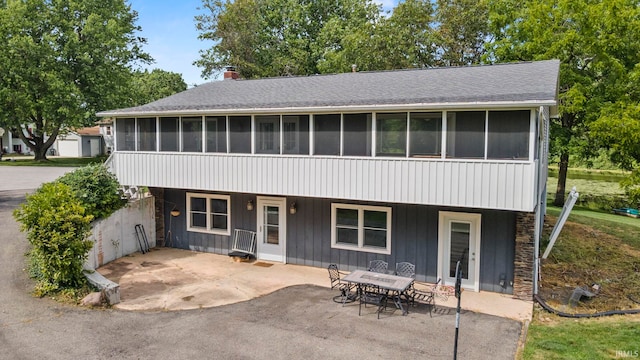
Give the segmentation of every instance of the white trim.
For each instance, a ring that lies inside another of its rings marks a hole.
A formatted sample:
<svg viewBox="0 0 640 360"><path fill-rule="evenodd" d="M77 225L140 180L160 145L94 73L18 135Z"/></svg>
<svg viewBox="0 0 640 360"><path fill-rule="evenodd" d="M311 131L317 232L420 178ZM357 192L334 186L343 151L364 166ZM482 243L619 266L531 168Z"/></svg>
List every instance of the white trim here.
<svg viewBox="0 0 640 360"><path fill-rule="evenodd" d="M186 209L185 209L187 220L187 232L195 232L213 234L230 236L231 220L231 200L229 195L225 195L202 193L186 193ZM227 226L226 230L212 229L211 218L212 212L210 208L210 199L221 199L227 201ZM206 224L207 229L191 227L191 198L206 198Z"/></svg>
<svg viewBox="0 0 640 360"><path fill-rule="evenodd" d="M470 254L473 259L474 272L472 281L472 284L462 284L464 288L478 292L479 290L480 269L481 253L480 255L481 245L481 214L475 213L470 213L439 211L438 239L438 254L437 275L438 279L442 279L443 284L448 285L455 285L451 280L447 280L449 277L444 273L445 265L449 260L445 258L449 253L450 242L448 241L449 235L446 230L450 230L449 221L469 222L471 226L470 241L474 242L475 249L475 254ZM472 262L469 258L469 266L472 267Z"/></svg>
<svg viewBox="0 0 640 360"><path fill-rule="evenodd" d="M489 111L485 111L484 133L484 155L483 159L487 160L488 158L488 151L489 133L488 129L489 117Z"/></svg>
<svg viewBox="0 0 640 360"><path fill-rule="evenodd" d="M536 154L535 154L537 143L536 139L537 131L536 117L537 118L536 110L532 109L530 112L530 117L529 140L529 161L534 161Z"/></svg>
<svg viewBox="0 0 640 360"><path fill-rule="evenodd" d="M256 222L258 231L257 232L257 248L256 250L258 259L286 263L286 257L287 223L286 223L288 211L286 204L287 204L286 197L270 197L256 196ZM262 240L264 222L263 218L264 214L263 210L265 205L277 206L279 210L279 221L278 225L279 237L279 245L269 244L263 244ZM280 253L276 254L265 252L265 248L279 248Z"/></svg>
<svg viewBox="0 0 640 360"><path fill-rule="evenodd" d="M506 101L468 102L434 103L390 104L368 105L336 106L310 107L290 107L268 108L237 108L190 110L142 111L108 111L96 113L100 117L128 117L137 116L142 117L150 115L166 116L213 115L217 114L236 115L287 113L299 113L303 112L326 113L375 111L376 112L391 112L401 110L411 110L415 111L428 110L462 109L469 110L480 109L485 110L527 108L542 106L556 106L558 102L554 99L547 100Z"/></svg>
<svg viewBox="0 0 640 360"><path fill-rule="evenodd" d="M333 203L331 205L331 248L350 250L390 255L391 253L391 239L392 211L391 207L385 207L364 205ZM368 247L364 245L364 217L363 215L365 210L384 212L387 214L386 233L386 248ZM336 215L336 211L338 208L343 209L349 209L358 210L358 245L356 246L338 243L336 233L337 226Z"/></svg>

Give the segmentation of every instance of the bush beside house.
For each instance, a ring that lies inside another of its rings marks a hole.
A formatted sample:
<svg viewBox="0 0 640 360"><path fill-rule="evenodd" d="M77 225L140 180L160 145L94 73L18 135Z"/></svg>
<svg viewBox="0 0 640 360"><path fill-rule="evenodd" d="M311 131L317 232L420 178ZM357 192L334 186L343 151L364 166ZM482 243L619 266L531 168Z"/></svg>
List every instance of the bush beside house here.
<svg viewBox="0 0 640 360"><path fill-rule="evenodd" d="M92 220L106 217L126 204L119 192L120 185L115 177L100 165L91 165L67 174L53 182L44 184L32 194L27 196L26 201L22 206L14 211L14 216L21 225L21 230L26 232L31 248L28 254L30 262L30 275L37 281L35 292L36 296L42 296L65 289L77 289L87 285L83 272L83 265L93 244L88 238Z"/></svg>

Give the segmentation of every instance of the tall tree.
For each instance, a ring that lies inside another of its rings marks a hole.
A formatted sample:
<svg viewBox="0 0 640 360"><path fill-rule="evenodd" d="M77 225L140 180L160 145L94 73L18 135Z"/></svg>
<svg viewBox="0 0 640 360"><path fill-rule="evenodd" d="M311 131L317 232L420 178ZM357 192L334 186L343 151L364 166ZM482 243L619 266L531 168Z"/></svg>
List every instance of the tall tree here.
<svg viewBox="0 0 640 360"><path fill-rule="evenodd" d="M639 49L638 0L529 0L522 2L511 0L490 0L490 24L494 39L489 45L487 59L500 62L518 60L539 60L555 58L561 60L559 92L559 118L552 121L553 148L559 156L559 178L554 204L561 206L564 202L566 178L571 150L579 148L582 154L589 155L590 148L586 135L589 125L600 116L604 104L615 102L622 89L620 85L626 82L626 75L637 63Z"/></svg>
<svg viewBox="0 0 640 360"><path fill-rule="evenodd" d="M196 26L199 32L199 39L213 41L214 45L210 48L200 52L201 56L194 64L202 68L204 77L210 77L221 71L225 66L234 65L244 77L249 78L289 75L306 75L319 73L318 65L328 52L339 50L343 47L341 36L368 22L375 22L375 18L379 16L379 8L369 0L203 0L202 13L196 17Z"/></svg>
<svg viewBox="0 0 640 360"><path fill-rule="evenodd" d="M134 72L134 78L132 83L131 100L130 106L142 105L169 96L187 89L187 84L179 73L170 72L159 69L154 69L150 72L147 70Z"/></svg>
<svg viewBox="0 0 640 360"><path fill-rule="evenodd" d="M488 35L488 6L486 0L437 0L436 20L438 24L436 32L436 41L438 48L439 65L446 66L460 66L480 63L484 50L484 44Z"/></svg>
<svg viewBox="0 0 640 360"><path fill-rule="evenodd" d="M407 0L399 3L388 18L378 15L363 22L355 22L351 24L346 24L338 19L326 26L321 34L318 42L324 50L324 56L320 58L318 66L319 70L324 73L349 71L352 65L356 65L359 70L384 70L422 67L434 65L435 43L433 24L434 20L433 7L429 0ZM321 44L339 44L339 46L328 46Z"/></svg>
<svg viewBox="0 0 640 360"><path fill-rule="evenodd" d="M0 118L0 124L16 131L24 143L32 149L36 160L46 160L46 152L60 132L91 124L96 111L118 106L126 101L129 90L132 63L138 60L148 62L152 59L140 49L145 39L135 36L140 29L135 24L137 15L124 0L7 0L6 6L0 7Z"/></svg>

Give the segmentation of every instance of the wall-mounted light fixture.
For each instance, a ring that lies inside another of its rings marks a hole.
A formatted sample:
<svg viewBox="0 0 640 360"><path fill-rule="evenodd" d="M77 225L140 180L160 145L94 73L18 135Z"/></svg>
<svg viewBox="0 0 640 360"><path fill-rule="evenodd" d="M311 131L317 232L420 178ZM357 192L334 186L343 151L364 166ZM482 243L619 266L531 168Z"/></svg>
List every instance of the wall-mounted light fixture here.
<svg viewBox="0 0 640 360"><path fill-rule="evenodd" d="M296 214L297 210L297 207L295 202L293 202L290 204L289 211L291 215Z"/></svg>
<svg viewBox="0 0 640 360"><path fill-rule="evenodd" d="M252 200L249 200L246 207L248 211L252 211L254 209L254 205Z"/></svg>
<svg viewBox="0 0 640 360"><path fill-rule="evenodd" d="M170 211L170 215L174 217L176 217L180 215L180 211L176 209L174 209Z"/></svg>

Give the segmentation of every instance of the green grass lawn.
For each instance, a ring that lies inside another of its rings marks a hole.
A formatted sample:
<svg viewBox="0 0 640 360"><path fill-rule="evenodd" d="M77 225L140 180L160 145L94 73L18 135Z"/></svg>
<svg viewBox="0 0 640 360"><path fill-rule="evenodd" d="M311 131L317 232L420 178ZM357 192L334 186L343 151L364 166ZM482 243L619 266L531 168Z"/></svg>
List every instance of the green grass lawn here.
<svg viewBox="0 0 640 360"><path fill-rule="evenodd" d="M597 210L577 205L571 212L567 223L554 247L548 260L544 261L542 266L541 295L554 307L567 312L573 312L562 305L566 295L563 290L569 289L569 295L572 287L597 283L604 285L600 294L574 311L585 313L618 309L640 309L640 305L628 299L626 295L640 297L640 219L614 214L609 209ZM550 359L601 359L640 358L640 315L631 315L584 319L562 318L536 307L533 320L529 328L524 349L517 357L525 360ZM625 196L618 183L624 174L620 172L587 173L570 169L567 190L574 186L581 195L610 196ZM550 201L546 214L558 217L562 207L553 207ZM548 191L554 194L557 182L557 178L549 177ZM541 252L546 249L546 239L542 239ZM565 294L552 299L550 293ZM548 224L555 225L555 219Z"/></svg>
<svg viewBox="0 0 640 360"><path fill-rule="evenodd" d="M8 157L4 156L0 162L0 166L39 166L62 167L80 167L95 163L102 163L106 158L102 157L86 158L66 158L54 157L50 158L46 161L37 161L33 160L33 157L22 156Z"/></svg>
<svg viewBox="0 0 640 360"><path fill-rule="evenodd" d="M606 318L580 319L563 319L540 312L529 328L526 345L521 358L528 360L546 359L611 359L627 357L636 358L640 356L640 316L636 315L617 316Z"/></svg>

